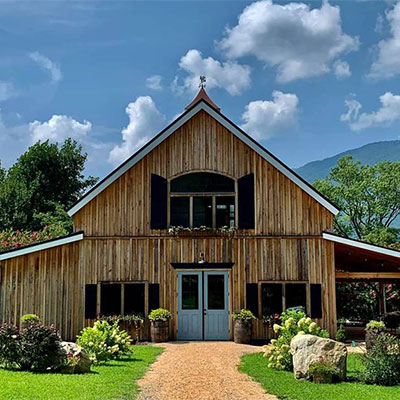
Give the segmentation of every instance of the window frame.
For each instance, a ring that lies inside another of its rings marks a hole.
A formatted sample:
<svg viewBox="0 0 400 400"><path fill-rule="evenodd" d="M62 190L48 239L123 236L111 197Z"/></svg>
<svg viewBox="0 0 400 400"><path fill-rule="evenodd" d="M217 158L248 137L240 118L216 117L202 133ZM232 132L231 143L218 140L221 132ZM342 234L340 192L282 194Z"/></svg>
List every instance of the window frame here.
<svg viewBox="0 0 400 400"><path fill-rule="evenodd" d="M203 170L195 170L174 176L168 179L167 184L167 226L171 228L171 197L189 197L189 228L193 229L193 216L194 212L193 199L195 197L212 197L212 225L210 228L214 230L217 229L216 222L217 218L216 216L217 204L216 197L233 197L234 199L235 212L234 223L234 228L238 228L238 184L237 179L226 174L213 171ZM234 181L234 192L171 192L171 181L182 176L199 172L204 172L227 177Z"/></svg>
<svg viewBox="0 0 400 400"><path fill-rule="evenodd" d="M260 316L263 317L262 313L263 309L262 288L262 284L282 284L282 310L285 311L286 309L286 284L301 284L305 285L306 289L306 308L305 313L306 311L307 316L311 310L311 298L310 283L309 281L289 280L263 280L258 282L258 290L259 302L258 307Z"/></svg>
<svg viewBox="0 0 400 400"><path fill-rule="evenodd" d="M124 310L125 306L125 284L138 284L144 285L144 313L143 318L147 318L149 312L148 307L148 298L149 292L148 294L149 281L141 281L137 280L133 281L127 281L102 281L97 283L97 303L96 307L97 311L97 315L101 315L101 286L109 284L121 284L121 314L119 315L125 316Z"/></svg>

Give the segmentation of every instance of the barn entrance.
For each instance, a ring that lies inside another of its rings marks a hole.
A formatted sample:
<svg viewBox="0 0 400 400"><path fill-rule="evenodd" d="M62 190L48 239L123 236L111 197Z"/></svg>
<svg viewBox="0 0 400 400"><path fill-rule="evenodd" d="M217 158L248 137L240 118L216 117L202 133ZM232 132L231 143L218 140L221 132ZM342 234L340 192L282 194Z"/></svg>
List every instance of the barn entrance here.
<svg viewBox="0 0 400 400"><path fill-rule="evenodd" d="M187 271L178 271L178 340L229 340L229 323L230 317L229 298L229 275L228 271L214 270L189 270Z"/></svg>

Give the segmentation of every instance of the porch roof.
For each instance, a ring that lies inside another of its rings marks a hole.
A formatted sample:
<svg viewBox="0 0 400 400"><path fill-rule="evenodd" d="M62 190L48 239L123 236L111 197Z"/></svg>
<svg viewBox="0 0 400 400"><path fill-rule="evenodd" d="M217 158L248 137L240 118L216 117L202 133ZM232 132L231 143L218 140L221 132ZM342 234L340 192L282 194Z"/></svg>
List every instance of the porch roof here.
<svg viewBox="0 0 400 400"><path fill-rule="evenodd" d="M345 238L331 233L323 232L323 239L335 242L335 258L336 280L369 280L387 282L400 281L400 251L387 248L352 239Z"/></svg>

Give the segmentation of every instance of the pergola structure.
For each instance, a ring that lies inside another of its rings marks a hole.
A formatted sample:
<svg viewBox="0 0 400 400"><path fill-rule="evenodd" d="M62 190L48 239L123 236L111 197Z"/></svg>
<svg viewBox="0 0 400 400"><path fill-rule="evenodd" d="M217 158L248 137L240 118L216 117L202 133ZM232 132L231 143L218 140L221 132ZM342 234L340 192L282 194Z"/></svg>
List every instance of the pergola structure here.
<svg viewBox="0 0 400 400"><path fill-rule="evenodd" d="M400 283L400 251L370 244L360 241L343 237L330 233L325 232L322 237L326 240L334 242L335 252L335 273L337 282L346 281L363 281L378 282L380 295L379 302L380 311L383 315L386 311L385 294L385 285L392 283Z"/></svg>

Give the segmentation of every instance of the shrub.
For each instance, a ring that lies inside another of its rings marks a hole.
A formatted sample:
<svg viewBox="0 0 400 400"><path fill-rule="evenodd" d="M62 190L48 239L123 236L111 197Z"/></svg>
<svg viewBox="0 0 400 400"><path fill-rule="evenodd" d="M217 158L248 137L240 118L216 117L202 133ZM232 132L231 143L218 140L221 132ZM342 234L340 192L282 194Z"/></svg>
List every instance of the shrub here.
<svg viewBox="0 0 400 400"><path fill-rule="evenodd" d="M325 360L321 356L321 359L314 362L310 365L308 371L308 375L312 377L314 382L319 383L331 383L333 378L338 375L338 369L331 363Z"/></svg>
<svg viewBox="0 0 400 400"><path fill-rule="evenodd" d="M336 333L335 338L337 341L341 342L345 342L346 340L346 334L344 326L341 324L339 328Z"/></svg>
<svg viewBox="0 0 400 400"><path fill-rule="evenodd" d="M376 336L375 342L368 352L361 356L362 369L361 378L365 383L372 384L390 386L400 384L400 340L389 334L381 334Z"/></svg>
<svg viewBox="0 0 400 400"><path fill-rule="evenodd" d="M233 320L242 322L245 325L250 325L255 318L256 320L256 318L250 310L242 309L233 313Z"/></svg>
<svg viewBox="0 0 400 400"><path fill-rule="evenodd" d="M278 334L278 339L271 339L271 345L266 347L264 355L269 361L268 366L275 369L291 371L293 369L292 356L290 352L290 345L292 338L298 334L310 334L322 337L330 337L327 331L323 330L314 322L306 316L304 312L291 310L288 310L282 313L281 318L281 325L274 324L273 328L275 333Z"/></svg>
<svg viewBox="0 0 400 400"><path fill-rule="evenodd" d="M88 327L82 330L81 334L77 338L77 344L84 348L88 353L93 363L98 363L107 361L131 353L131 347L130 345L131 339L127 332L120 329L117 321L111 324L104 320L94 322L94 327Z"/></svg>
<svg viewBox="0 0 400 400"><path fill-rule="evenodd" d="M149 315L149 320L152 321L169 321L172 317L172 316L171 312L167 310L162 308L157 308L159 309L152 310Z"/></svg>
<svg viewBox="0 0 400 400"><path fill-rule="evenodd" d="M58 366L60 358L60 345L61 339L56 329L52 326L46 326L39 322L39 323L28 324L21 329L19 344L19 354L18 363L22 369L29 370L29 369L44 370L49 368Z"/></svg>
<svg viewBox="0 0 400 400"><path fill-rule="evenodd" d="M2 324L0 327L0 364L8 368L14 367L18 364L19 354L18 352L19 348L19 343L20 337L18 329L16 327L6 324Z"/></svg>
<svg viewBox="0 0 400 400"><path fill-rule="evenodd" d="M21 326L28 325L26 324L36 323L40 322L40 318L37 315L33 314L24 314L20 319Z"/></svg>
<svg viewBox="0 0 400 400"><path fill-rule="evenodd" d="M366 330L369 331L377 332L382 331L385 329L385 325L383 322L379 321L371 320L366 326Z"/></svg>

